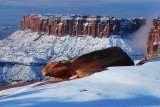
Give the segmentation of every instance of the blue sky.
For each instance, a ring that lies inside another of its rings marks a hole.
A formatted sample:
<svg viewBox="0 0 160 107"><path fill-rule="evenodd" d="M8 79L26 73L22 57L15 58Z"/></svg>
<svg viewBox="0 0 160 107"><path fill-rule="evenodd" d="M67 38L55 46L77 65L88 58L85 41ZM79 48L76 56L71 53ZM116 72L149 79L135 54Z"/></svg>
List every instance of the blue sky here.
<svg viewBox="0 0 160 107"><path fill-rule="evenodd" d="M160 0L0 0L0 24L19 24L20 19L24 16L33 13L53 13L62 14L66 13L79 14L101 15L111 16L127 18L134 17L141 17L158 16L158 14L160 14L159 10L160 4Z"/></svg>

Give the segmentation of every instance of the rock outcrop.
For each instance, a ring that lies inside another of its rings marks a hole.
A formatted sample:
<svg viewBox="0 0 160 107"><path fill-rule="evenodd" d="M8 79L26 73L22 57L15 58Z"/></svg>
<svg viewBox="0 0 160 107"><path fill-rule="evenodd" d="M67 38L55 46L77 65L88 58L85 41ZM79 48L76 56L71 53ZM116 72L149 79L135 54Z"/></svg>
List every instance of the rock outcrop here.
<svg viewBox="0 0 160 107"><path fill-rule="evenodd" d="M80 69L76 70L76 74L78 78L83 78L91 75L97 72L99 72L107 69L101 68L98 69Z"/></svg>
<svg viewBox="0 0 160 107"><path fill-rule="evenodd" d="M42 75L44 76L48 76L55 77L55 79L59 81L62 80L66 80L73 76L77 75L79 78L83 77L88 76L96 72L99 72L106 69L106 67L115 66L127 66L134 65L134 63L131 59L121 48L117 47L112 47L101 50L95 51L94 51L90 53L85 54L78 57L70 60L68 61L52 62L47 65L42 71Z"/></svg>
<svg viewBox="0 0 160 107"><path fill-rule="evenodd" d="M158 57L157 58L157 53L152 53L150 54L149 54L145 56L143 56L145 57L139 60L142 62L149 60L157 59Z"/></svg>
<svg viewBox="0 0 160 107"><path fill-rule="evenodd" d="M147 56L149 54L156 53L160 53L160 18L155 18L154 20L153 18L152 26L148 34L147 44L147 48L146 52Z"/></svg>
<svg viewBox="0 0 160 107"><path fill-rule="evenodd" d="M146 21L142 18L126 19L115 18L113 17L102 16L98 16L78 15L59 15L55 14L51 15L47 14L48 15L42 14L30 14L32 15L24 16L24 17L21 21L21 27L20 25L21 30L24 30L31 29L31 31L41 33L46 33L50 35L61 36L69 35L76 36L84 36L88 35L94 37L110 37L108 36L112 34L117 35L124 35L132 33L138 30L142 24L143 25L145 22Z"/></svg>
<svg viewBox="0 0 160 107"><path fill-rule="evenodd" d="M147 43L146 56L140 60L140 63L144 63L144 61L155 59L159 59L160 57L160 18L154 18L152 22L152 24L151 28L148 33Z"/></svg>

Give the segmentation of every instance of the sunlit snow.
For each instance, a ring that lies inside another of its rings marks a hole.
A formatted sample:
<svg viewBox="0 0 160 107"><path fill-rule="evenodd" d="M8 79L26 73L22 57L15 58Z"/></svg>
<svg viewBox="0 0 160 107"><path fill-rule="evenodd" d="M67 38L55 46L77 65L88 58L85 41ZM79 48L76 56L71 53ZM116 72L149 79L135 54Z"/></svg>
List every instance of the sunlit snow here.
<svg viewBox="0 0 160 107"><path fill-rule="evenodd" d="M66 106L73 107L71 106L82 107L80 106L86 107L90 106L94 107L111 106L119 106L123 107L134 106L160 106L160 90L159 92L160 86L160 74L159 70L160 68L159 63L160 65L160 60L156 61L152 61L140 66L116 67L112 67L107 70L95 74L85 78L69 81L53 84L44 85L39 87L33 88L31 87L36 84L34 84L22 87L14 88L1 91L0 95L10 95L7 97L0 98L0 105L5 107L12 106L35 106L40 107L47 106L52 107L50 106L58 107Z"/></svg>

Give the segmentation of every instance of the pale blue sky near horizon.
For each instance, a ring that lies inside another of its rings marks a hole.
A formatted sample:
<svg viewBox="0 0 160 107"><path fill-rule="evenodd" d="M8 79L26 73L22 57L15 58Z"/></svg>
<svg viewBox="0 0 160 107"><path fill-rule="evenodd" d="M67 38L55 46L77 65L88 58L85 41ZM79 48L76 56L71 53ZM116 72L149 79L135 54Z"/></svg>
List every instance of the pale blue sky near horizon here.
<svg viewBox="0 0 160 107"><path fill-rule="evenodd" d="M20 21L23 16L33 13L45 13L68 14L82 14L97 15L101 15L119 17L123 18L142 17L149 17L154 16L152 17L159 16L160 14L159 10L160 6L160 0L24 0L0 0L0 25L13 24L19 24Z"/></svg>

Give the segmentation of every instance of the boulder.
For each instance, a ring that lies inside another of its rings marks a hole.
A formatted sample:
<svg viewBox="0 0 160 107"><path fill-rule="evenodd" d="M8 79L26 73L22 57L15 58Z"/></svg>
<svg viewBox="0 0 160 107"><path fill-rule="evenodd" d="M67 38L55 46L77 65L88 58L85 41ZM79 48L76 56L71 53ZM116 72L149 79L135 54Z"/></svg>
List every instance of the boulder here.
<svg viewBox="0 0 160 107"><path fill-rule="evenodd" d="M109 48L108 48L96 51L91 52L80 56L76 58L72 59L68 61L52 62L48 64L47 65L42 71L43 76L48 76L55 77L56 80L64 80L68 79L73 76L77 74L80 78L83 77L88 76L96 72L99 72L105 69L107 68L105 67L116 66L129 66L134 65L134 63L131 59L121 48L117 47L111 47Z"/></svg>
<svg viewBox="0 0 160 107"><path fill-rule="evenodd" d="M78 78L83 78L91 75L97 72L99 72L104 70L106 69L102 69L101 68L97 69L80 69L76 70L76 74Z"/></svg>
<svg viewBox="0 0 160 107"><path fill-rule="evenodd" d="M69 65L71 64L68 62L62 63L61 61L59 62L54 61L56 62L52 62L46 65L48 66L44 67L46 68L42 70L42 75L46 76L57 77L60 75L64 74L65 72L70 70Z"/></svg>

